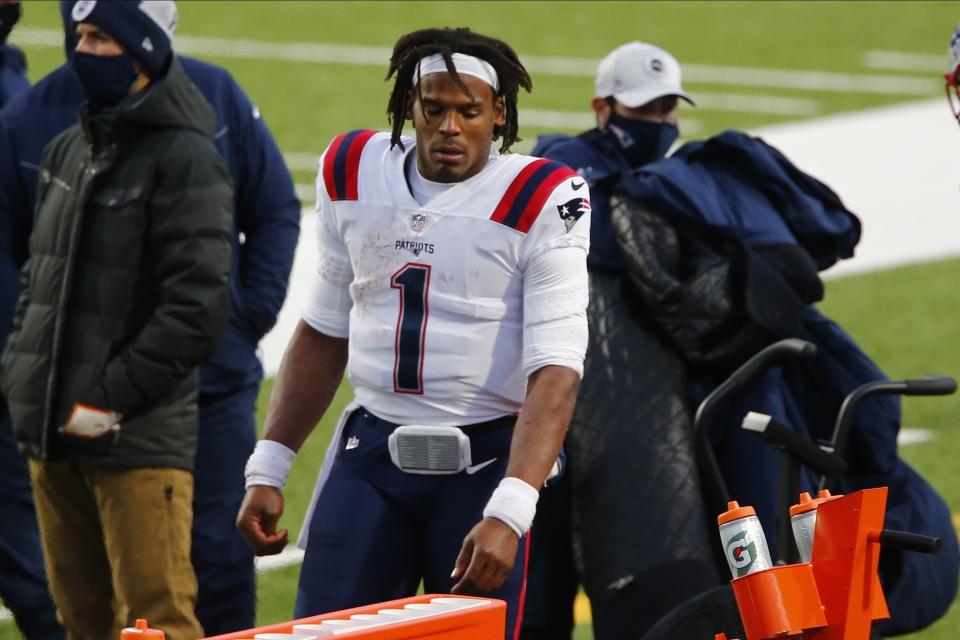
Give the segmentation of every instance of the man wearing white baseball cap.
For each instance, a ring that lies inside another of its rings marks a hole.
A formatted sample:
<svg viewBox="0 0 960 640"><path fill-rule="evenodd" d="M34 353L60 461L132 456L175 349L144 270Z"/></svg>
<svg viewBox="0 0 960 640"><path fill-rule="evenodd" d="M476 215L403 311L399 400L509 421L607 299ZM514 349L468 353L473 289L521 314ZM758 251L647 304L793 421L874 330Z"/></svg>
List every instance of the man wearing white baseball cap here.
<svg viewBox="0 0 960 640"><path fill-rule="evenodd" d="M676 125L676 114L673 108L664 111L664 107L675 106L678 97L695 106L693 98L681 88L681 66L670 53L653 45L635 41L616 48L600 62L595 82L596 94L592 103L601 129L609 122L611 117L650 121L655 114L672 114L664 119Z"/></svg>
<svg viewBox="0 0 960 640"><path fill-rule="evenodd" d="M693 98L682 88L680 64L669 52L651 44L635 41L617 47L600 62L595 81L595 94L591 102L597 121L597 127L574 137L563 135L541 136L532 154L560 161L579 171L590 185L595 198L589 263L591 267L619 270L621 263L608 213L608 200L614 184L606 184L624 170L630 170L664 157L678 136L678 106L679 98L695 106Z"/></svg>
<svg viewBox="0 0 960 640"><path fill-rule="evenodd" d="M636 41L618 46L599 63L591 106L598 126L577 136L542 136L531 154L561 161L579 172L589 186L592 202L591 244L588 259L590 298L588 306L589 345L577 407L565 441L570 473L543 490L533 530L552 534L533 537L522 640L569 638L573 622L570 610L580 580L591 602L595 639L641 636L673 606L719 582L710 553L712 539L708 539L692 448L683 365L662 338L638 321L638 305L632 297L611 214L610 200L624 175L664 157L678 137L679 101L695 102L682 86L680 65L670 53L654 45ZM653 495L658 506L654 517L643 509Z"/></svg>

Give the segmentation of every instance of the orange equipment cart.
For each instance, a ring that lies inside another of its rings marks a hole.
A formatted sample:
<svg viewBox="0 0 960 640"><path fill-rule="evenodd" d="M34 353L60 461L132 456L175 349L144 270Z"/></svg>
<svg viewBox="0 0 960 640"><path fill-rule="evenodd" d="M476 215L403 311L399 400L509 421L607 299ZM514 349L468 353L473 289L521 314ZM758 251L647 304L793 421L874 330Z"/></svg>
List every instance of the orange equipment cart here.
<svg viewBox="0 0 960 640"><path fill-rule="evenodd" d="M819 504L811 562L779 566L747 575L731 581L746 634L746 640L781 638L803 638L807 640L869 640L871 623L889 616L877 571L887 492L885 486L857 492ZM717 634L716 640L726 640L725 634Z"/></svg>
<svg viewBox="0 0 960 640"><path fill-rule="evenodd" d="M205 640L252 640L257 634L296 634L304 638L347 638L351 640L502 640L505 632L506 603L497 599L429 594L364 606L212 637Z"/></svg>

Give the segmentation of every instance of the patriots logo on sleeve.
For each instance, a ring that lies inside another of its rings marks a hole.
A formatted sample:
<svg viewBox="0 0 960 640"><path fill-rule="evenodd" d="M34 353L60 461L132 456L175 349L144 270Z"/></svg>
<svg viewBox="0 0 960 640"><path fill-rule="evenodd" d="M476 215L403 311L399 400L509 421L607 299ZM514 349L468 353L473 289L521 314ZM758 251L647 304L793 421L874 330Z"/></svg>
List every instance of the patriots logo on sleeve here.
<svg viewBox="0 0 960 640"><path fill-rule="evenodd" d="M589 200L579 197L572 199L557 207L559 214L565 225L567 233L584 214L589 212L591 209Z"/></svg>

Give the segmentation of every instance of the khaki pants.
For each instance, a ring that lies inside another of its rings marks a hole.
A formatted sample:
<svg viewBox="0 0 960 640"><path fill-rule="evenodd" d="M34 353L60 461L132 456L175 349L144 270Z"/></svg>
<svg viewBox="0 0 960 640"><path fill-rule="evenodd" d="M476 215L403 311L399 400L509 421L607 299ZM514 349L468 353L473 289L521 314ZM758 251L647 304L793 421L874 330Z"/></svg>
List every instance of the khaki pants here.
<svg viewBox="0 0 960 640"><path fill-rule="evenodd" d="M169 640L194 640L204 635L194 612L198 587L190 559L193 477L189 471L168 468L104 469L67 462L43 462L30 459L30 469L51 592L69 640L118 640L122 627L133 626L136 618L146 618L151 627L163 630Z"/></svg>

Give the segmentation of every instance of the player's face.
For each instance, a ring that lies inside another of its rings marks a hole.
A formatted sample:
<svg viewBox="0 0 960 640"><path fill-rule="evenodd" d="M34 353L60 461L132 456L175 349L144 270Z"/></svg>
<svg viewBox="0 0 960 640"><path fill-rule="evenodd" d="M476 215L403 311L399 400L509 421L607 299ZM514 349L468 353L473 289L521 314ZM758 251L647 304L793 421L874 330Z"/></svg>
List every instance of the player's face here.
<svg viewBox="0 0 960 640"><path fill-rule="evenodd" d="M417 165L422 176L429 180L446 183L466 180L482 170L489 156L495 125L503 125L505 121L503 100L494 96L493 88L481 79L463 74L460 78L473 95L466 95L448 73L434 73L420 79L420 97L415 90L409 112L415 128Z"/></svg>

